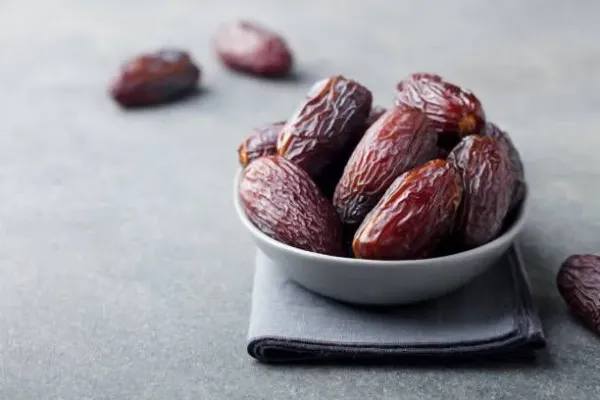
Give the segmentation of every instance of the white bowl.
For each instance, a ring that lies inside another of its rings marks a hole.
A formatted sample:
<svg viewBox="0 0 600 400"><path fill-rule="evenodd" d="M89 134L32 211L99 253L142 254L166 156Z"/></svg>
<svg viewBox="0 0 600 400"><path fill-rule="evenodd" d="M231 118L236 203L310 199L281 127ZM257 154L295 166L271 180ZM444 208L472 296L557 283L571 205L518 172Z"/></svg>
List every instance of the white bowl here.
<svg viewBox="0 0 600 400"><path fill-rule="evenodd" d="M511 226L498 238L480 247L452 255L422 260L384 261L335 257L302 250L277 241L260 231L247 217L239 201L238 188L240 173L235 178L234 202L239 218L251 234L257 247L287 274L289 278L309 290L324 296L345 302L366 305L392 305L413 303L441 296L461 287L493 265L511 245L524 226L527 208L527 194Z"/></svg>

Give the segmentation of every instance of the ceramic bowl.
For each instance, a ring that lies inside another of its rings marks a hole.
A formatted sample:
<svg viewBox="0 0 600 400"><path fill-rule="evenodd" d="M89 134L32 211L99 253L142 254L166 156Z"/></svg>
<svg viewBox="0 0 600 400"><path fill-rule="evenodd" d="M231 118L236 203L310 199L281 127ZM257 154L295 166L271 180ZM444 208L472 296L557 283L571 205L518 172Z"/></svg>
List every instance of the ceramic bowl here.
<svg viewBox="0 0 600 400"><path fill-rule="evenodd" d="M418 302L442 296L461 287L493 265L506 252L522 229L525 223L528 199L527 195L509 225L498 238L482 246L456 254L434 258L417 260L386 261L344 258L325 255L302 250L277 241L263 233L248 219L239 201L238 188L240 173L235 178L234 202L237 213L242 223L252 236L256 246L294 281L309 290L324 296L348 303L367 305L394 305Z"/></svg>

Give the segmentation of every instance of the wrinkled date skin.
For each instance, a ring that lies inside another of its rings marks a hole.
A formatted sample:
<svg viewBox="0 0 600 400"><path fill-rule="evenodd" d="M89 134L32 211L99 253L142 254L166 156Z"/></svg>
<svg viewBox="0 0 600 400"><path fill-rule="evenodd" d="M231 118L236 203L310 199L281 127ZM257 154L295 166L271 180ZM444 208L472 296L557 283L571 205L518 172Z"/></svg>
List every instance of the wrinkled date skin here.
<svg viewBox="0 0 600 400"><path fill-rule="evenodd" d="M373 210L369 213L356 232L353 242L353 250L355 257L365 259L393 260L425 258L433 251L440 241L452 228L461 199L462 193L460 179L457 173L446 161L436 159L403 174L395 180Z"/></svg>
<svg viewBox="0 0 600 400"><path fill-rule="evenodd" d="M387 110L380 106L373 106L364 125L353 132L351 138L339 155L336 156L330 164L325 167L323 171L316 180L317 184L328 199L332 199L335 189L335 188L341 177L344 169L352 153L368 128Z"/></svg>
<svg viewBox="0 0 600 400"><path fill-rule="evenodd" d="M341 225L333 207L322 195L307 173L283 157L274 155L259 158L248 165L242 172L239 188L240 201L250 221L263 232L276 240L294 247L318 253L336 256L344 256Z"/></svg>
<svg viewBox="0 0 600 400"><path fill-rule="evenodd" d="M264 156L276 154L276 145L278 136L286 121L282 121L263 125L254 129L249 136L244 139L238 148L238 157L241 166L245 166L256 159Z"/></svg>
<svg viewBox="0 0 600 400"><path fill-rule="evenodd" d="M364 125L370 111L372 102L372 94L368 89L355 81L339 75L322 80L316 83L309 92L307 98L288 121L282 130L277 143L278 154L288 159L309 173L312 178L318 178L324 168L340 155Z"/></svg>
<svg viewBox="0 0 600 400"><path fill-rule="evenodd" d="M495 238L501 231L504 219L508 212L513 188L513 181L508 153L505 147L492 137L467 136L459 143L448 156L447 160L460 174L463 186L463 203L461 207L459 226L456 233L466 247L476 247L484 244Z"/></svg>
<svg viewBox="0 0 600 400"><path fill-rule="evenodd" d="M471 92L445 80L440 75L425 73L414 73L397 84L396 105L407 104L418 108L427 114L439 136L439 145L449 150L463 137L472 134L480 134L484 126L486 117L480 100Z"/></svg>
<svg viewBox="0 0 600 400"><path fill-rule="evenodd" d="M560 294L571 311L575 315L589 327L595 333L600 334L600 256L592 254L574 254L566 259L562 264L558 271L556 278L556 284Z"/></svg>
<svg viewBox="0 0 600 400"><path fill-rule="evenodd" d="M214 39L214 48L217 55L223 64L232 70L262 77L281 77L289 74L293 66L293 55L286 42L280 35L255 22L241 20L223 25L218 30Z"/></svg>
<svg viewBox="0 0 600 400"><path fill-rule="evenodd" d="M570 310L593 331L597 334L600 334L600 256L590 254L570 255L562 264L557 275L556 281L558 290Z"/></svg>
<svg viewBox="0 0 600 400"><path fill-rule="evenodd" d="M493 137L506 147L509 155L511 169L514 181L514 183L509 210L513 209L520 204L524 197L526 189L524 167L519 153L516 147L512 141L508 133L492 122L487 122L485 130L485 136Z"/></svg>
<svg viewBox="0 0 600 400"><path fill-rule="evenodd" d="M110 89L111 97L120 105L125 108L143 107L167 103L179 99L196 91L201 75L200 68L193 61L187 52L175 49L163 49L153 53L143 54L129 61L123 66L120 74L114 81Z"/></svg>
<svg viewBox="0 0 600 400"><path fill-rule="evenodd" d="M336 187L333 199L333 203L343 223L351 225L359 224L365 216L376 204L392 182L404 172L431 159L436 150L436 134L424 113L414 108L406 106L392 108L382 115L367 131L352 154Z"/></svg>

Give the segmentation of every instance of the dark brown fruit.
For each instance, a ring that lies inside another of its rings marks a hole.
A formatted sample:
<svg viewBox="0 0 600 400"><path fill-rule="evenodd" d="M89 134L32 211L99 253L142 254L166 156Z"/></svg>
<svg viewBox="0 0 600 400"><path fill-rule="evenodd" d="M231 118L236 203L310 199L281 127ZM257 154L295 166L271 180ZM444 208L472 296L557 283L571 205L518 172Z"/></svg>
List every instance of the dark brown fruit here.
<svg viewBox="0 0 600 400"><path fill-rule="evenodd" d="M192 60L187 52L175 49L163 49L153 53L143 54L136 57L124 64L119 75L114 81L110 89L110 95L117 103L126 108L156 105L170 102L181 98L194 92L197 88L201 74L200 69Z"/></svg>
<svg viewBox="0 0 600 400"><path fill-rule="evenodd" d="M516 147L512 141L509 134L497 125L491 122L487 122L485 130L485 135L497 139L502 145L506 146L509 156L511 169L514 180L514 185L509 210L511 210L521 203L524 197L526 189L524 167L519 153Z"/></svg>
<svg viewBox="0 0 600 400"><path fill-rule="evenodd" d="M413 73L397 84L396 104L407 104L418 108L425 112L430 119L439 136L440 141L446 149L452 148L462 137L473 134L480 134L485 125L485 114L480 100L470 91L449 82L438 75L425 73Z"/></svg>
<svg viewBox="0 0 600 400"><path fill-rule="evenodd" d="M452 228L461 199L461 188L459 176L453 168L444 160L433 160L422 166L406 172L395 180L373 210L369 213L356 232L353 242L353 252L357 258L370 259L392 260L425 258L434 250L440 241Z"/></svg>
<svg viewBox="0 0 600 400"><path fill-rule="evenodd" d="M283 76L289 73L293 66L293 55L286 42L281 36L267 28L255 22L247 21L237 21L220 26L214 38L214 48L217 55L224 65L235 71L265 77L276 77Z"/></svg>
<svg viewBox="0 0 600 400"><path fill-rule="evenodd" d="M352 154L344 170L341 178L335 190L333 202L344 224L359 224L365 216L376 204L392 182L399 176L406 171L429 160L435 151L436 135L425 115L417 109L405 106L391 108L379 118L367 131Z"/></svg>
<svg viewBox="0 0 600 400"><path fill-rule="evenodd" d="M248 165L242 172L239 187L240 200L248 218L263 232L276 240L294 247L314 252L336 256L344 255L341 224L332 205L323 197L316 185L304 170L282 157L274 155L259 158Z"/></svg>
<svg viewBox="0 0 600 400"><path fill-rule="evenodd" d="M571 255L564 261L559 270L556 280L558 291L573 314L575 315L593 331L600 335L600 256L589 254L583 254L581 255Z"/></svg>
<svg viewBox="0 0 600 400"><path fill-rule="evenodd" d="M242 166L245 166L256 159L263 156L276 154L276 145L278 136L282 128L285 124L285 121L282 121L263 125L254 129L249 136L244 139L238 148L238 153L239 161Z"/></svg>
<svg viewBox="0 0 600 400"><path fill-rule="evenodd" d="M463 201L457 234L464 245L471 247L479 246L488 242L493 239L500 233L504 219L508 211L513 187L513 181L507 149L494 138L477 136L467 136L459 143L448 156L447 161L458 170L462 180L463 188Z"/></svg>
<svg viewBox="0 0 600 400"><path fill-rule="evenodd" d="M278 139L277 148L278 154L288 159L308 172L313 178L317 178L328 164L332 163L338 155L342 153L347 146L364 125L371 108L372 94L367 88L354 81L338 75L317 82L310 90L306 99L300 106L284 127Z"/></svg>
<svg viewBox="0 0 600 400"><path fill-rule="evenodd" d="M338 156L335 156L332 162L326 166L316 179L317 184L328 199L332 199L335 189L335 188L341 177L344 169L352 153L364 135L366 131L386 110L385 108L378 106L372 107L368 117L363 126L356 129L352 134L350 139Z"/></svg>

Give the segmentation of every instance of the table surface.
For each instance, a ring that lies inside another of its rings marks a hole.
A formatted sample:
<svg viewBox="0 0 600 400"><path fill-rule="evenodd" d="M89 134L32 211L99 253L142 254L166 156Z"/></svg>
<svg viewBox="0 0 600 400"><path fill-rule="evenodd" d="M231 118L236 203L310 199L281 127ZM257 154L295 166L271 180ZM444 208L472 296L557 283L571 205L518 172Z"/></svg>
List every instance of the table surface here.
<svg viewBox="0 0 600 400"><path fill-rule="evenodd" d="M3 0L0 10L0 84L3 88L0 148L0 399L368 399L433 399L596 398L600 394L599 339L569 318L553 282L560 262L571 253L600 251L599 179L600 56L597 0L570 2L532 0L385 1L220 1L164 0L44 1ZM253 266L253 245L234 214L232 203L233 176L237 170L236 147L253 126L289 117L313 81L339 72L372 88L377 104L390 105L396 80L418 69L437 72L477 92L490 118L508 129L522 153L533 195L529 221L521 239L532 283L548 337L549 349L534 366L424 367L275 367L259 365L245 353ZM203 67L203 94L182 104L145 111L123 112L106 97L107 84L122 61L139 52L167 45L188 48ZM226 72L211 53L210 37L219 23L240 17L257 19L284 33L297 55L298 80L286 82L266 82Z"/></svg>

